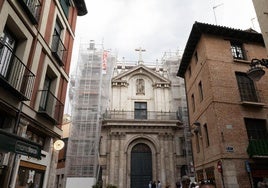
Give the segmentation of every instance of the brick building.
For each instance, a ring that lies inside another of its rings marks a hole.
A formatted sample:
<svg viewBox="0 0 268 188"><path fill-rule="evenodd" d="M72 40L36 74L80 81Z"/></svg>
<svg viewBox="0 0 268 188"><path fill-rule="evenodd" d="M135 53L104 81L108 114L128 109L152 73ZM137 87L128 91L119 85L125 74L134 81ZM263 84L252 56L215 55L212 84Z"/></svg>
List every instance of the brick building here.
<svg viewBox="0 0 268 188"><path fill-rule="evenodd" d="M67 87L74 36L77 16L85 15L87 11L84 0L75 0L71 1L63 0L0 0L0 141L0 183L1 187L18 187L22 188L30 186L39 187L53 187L55 176L55 170L57 158L57 154L53 148L53 144L56 140L61 138L62 131L59 125L61 124Z"/></svg>
<svg viewBox="0 0 268 188"><path fill-rule="evenodd" d="M217 187L244 188L250 187L253 183L255 188L257 183L268 176L268 165L267 160L268 156L267 123L267 115L268 91L267 86L268 76L264 75L259 81L254 81L249 78L247 74L251 60L254 58L260 59L264 58L267 59L267 55L262 35L250 29L245 31L224 27L195 22L190 33L177 75L185 79L186 91L189 114L189 122L192 132L192 138L194 162L197 180L208 179L216 182Z"/></svg>

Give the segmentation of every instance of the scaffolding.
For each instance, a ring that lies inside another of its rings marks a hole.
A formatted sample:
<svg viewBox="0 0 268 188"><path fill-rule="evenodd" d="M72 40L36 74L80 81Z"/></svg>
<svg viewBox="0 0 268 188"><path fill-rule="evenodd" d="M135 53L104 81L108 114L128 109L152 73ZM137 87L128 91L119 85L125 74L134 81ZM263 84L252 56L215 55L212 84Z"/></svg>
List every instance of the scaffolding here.
<svg viewBox="0 0 268 188"><path fill-rule="evenodd" d="M183 137L184 135L183 142L183 150L186 158L187 168L187 175L191 177L192 176L193 177L194 176L192 152L191 139L191 134L189 125L188 120L188 111L186 98L185 87L184 79L177 77L177 71L180 64L181 56L180 50L176 52L165 52L161 60L163 65L163 69L166 70L169 79L171 80L172 84L171 90L172 94L172 99L173 107L178 108L176 109L172 109L173 111L177 111L177 115L180 120L182 121L184 129L183 130Z"/></svg>
<svg viewBox="0 0 268 188"><path fill-rule="evenodd" d="M75 74L71 76L70 87L70 91L69 95L71 100L72 124L69 137L66 158L66 177L88 177L97 178L99 169L98 164L98 155L101 126L101 118L106 109L108 103L110 86L112 73L116 58L110 51L104 50L103 45L96 45L93 41L80 43L78 61Z"/></svg>

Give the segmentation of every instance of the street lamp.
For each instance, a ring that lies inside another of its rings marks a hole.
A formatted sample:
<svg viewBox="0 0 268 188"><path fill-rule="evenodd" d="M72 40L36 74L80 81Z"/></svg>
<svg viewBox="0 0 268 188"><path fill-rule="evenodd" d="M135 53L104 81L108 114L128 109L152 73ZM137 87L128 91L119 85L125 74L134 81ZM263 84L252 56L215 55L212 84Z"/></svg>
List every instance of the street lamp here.
<svg viewBox="0 0 268 188"><path fill-rule="evenodd" d="M55 141L53 145L55 150L59 151L59 150L63 149L63 148L65 144L62 140L59 140Z"/></svg>
<svg viewBox="0 0 268 188"><path fill-rule="evenodd" d="M265 70L264 72L262 65L263 66L267 68L268 68L268 59L252 59L251 61L250 68L247 73L248 77L252 79L253 81L257 81L261 79L261 77L265 74Z"/></svg>

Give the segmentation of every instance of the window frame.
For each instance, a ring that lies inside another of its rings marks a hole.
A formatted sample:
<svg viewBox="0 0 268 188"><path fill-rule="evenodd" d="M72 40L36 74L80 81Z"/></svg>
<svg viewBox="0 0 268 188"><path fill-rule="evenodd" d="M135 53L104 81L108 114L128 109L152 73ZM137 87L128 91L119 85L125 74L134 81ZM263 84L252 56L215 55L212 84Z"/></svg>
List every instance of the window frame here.
<svg viewBox="0 0 268 188"><path fill-rule="evenodd" d="M195 98L194 94L191 95L192 106L192 110L194 113L196 109L195 104Z"/></svg>
<svg viewBox="0 0 268 188"><path fill-rule="evenodd" d="M198 85L199 93L200 98L200 102L203 101L204 97L203 92L203 88L202 81L200 81Z"/></svg>
<svg viewBox="0 0 268 188"><path fill-rule="evenodd" d="M234 59L242 60L246 60L245 51L242 43L237 41L230 41L231 47L231 53Z"/></svg>
<svg viewBox="0 0 268 188"><path fill-rule="evenodd" d="M248 140L256 140L267 139L268 135L267 122L265 119L245 118L244 119L245 127L247 132Z"/></svg>
<svg viewBox="0 0 268 188"><path fill-rule="evenodd" d="M134 119L147 119L147 102L134 102Z"/></svg>
<svg viewBox="0 0 268 188"><path fill-rule="evenodd" d="M210 146L210 142L208 133L208 129L207 124L204 124L203 127L205 135L205 137L206 147Z"/></svg>
<svg viewBox="0 0 268 188"><path fill-rule="evenodd" d="M255 86L254 81L249 78L246 73L240 72L235 72L236 79L237 81L238 89L240 96L241 101L258 102L260 102L257 93Z"/></svg>

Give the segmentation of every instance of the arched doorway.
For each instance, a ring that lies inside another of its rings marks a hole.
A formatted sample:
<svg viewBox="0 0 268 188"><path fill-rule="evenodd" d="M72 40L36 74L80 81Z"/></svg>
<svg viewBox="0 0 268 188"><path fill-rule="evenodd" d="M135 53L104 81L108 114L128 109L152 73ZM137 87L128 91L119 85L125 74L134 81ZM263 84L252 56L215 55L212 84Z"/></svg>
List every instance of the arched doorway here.
<svg viewBox="0 0 268 188"><path fill-rule="evenodd" d="M132 149L131 154L131 188L148 188L149 181L153 180L152 179L152 153L150 147L147 145L142 143L138 143L140 144L136 144Z"/></svg>

